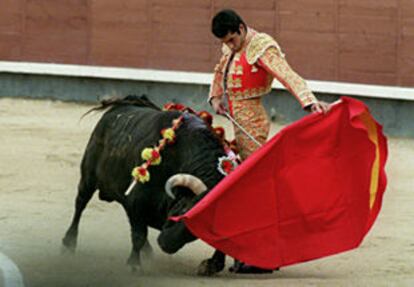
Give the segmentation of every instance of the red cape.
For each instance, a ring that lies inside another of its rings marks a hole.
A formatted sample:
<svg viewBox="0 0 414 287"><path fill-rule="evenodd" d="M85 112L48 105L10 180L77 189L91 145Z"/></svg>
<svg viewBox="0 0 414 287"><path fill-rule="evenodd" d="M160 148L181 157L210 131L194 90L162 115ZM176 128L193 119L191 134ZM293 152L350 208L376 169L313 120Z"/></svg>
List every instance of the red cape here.
<svg viewBox="0 0 414 287"><path fill-rule="evenodd" d="M374 222L379 212L386 183L384 168L387 156L387 143L381 127L372 117L364 104L354 99L344 97L339 104L335 105L327 115L309 115L285 128L252 155L231 174L224 179L201 201L184 215L180 217L192 233L214 247L233 257L249 264L265 268L273 268L310 260L334 254L358 247Z"/></svg>

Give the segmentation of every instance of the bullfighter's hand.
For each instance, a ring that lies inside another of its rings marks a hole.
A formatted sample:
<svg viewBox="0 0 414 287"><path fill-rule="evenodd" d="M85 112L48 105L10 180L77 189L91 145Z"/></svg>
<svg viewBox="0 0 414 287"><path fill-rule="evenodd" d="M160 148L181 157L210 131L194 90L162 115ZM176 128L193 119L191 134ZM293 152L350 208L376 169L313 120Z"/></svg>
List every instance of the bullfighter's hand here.
<svg viewBox="0 0 414 287"><path fill-rule="evenodd" d="M330 110L331 106L330 104L322 101L318 101L311 105L311 112L314 113L321 113L325 114Z"/></svg>
<svg viewBox="0 0 414 287"><path fill-rule="evenodd" d="M219 97L215 97L211 99L211 103L213 110L217 113L215 114L224 115L227 111L227 109L224 104L222 100L223 99L217 98Z"/></svg>

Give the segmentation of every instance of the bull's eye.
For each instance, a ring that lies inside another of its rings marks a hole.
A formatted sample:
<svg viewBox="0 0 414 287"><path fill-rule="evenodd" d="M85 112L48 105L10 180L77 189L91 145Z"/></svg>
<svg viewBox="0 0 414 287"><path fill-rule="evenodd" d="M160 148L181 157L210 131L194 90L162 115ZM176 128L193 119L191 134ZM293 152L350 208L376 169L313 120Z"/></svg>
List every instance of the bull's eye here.
<svg viewBox="0 0 414 287"><path fill-rule="evenodd" d="M183 213L187 213L186 212L191 209L191 205L189 204L188 204L182 209Z"/></svg>
<svg viewBox="0 0 414 287"><path fill-rule="evenodd" d="M183 197L179 199L172 205L171 212L172 210L171 214L178 215L182 215L184 214L193 207L194 203L194 201L187 197Z"/></svg>

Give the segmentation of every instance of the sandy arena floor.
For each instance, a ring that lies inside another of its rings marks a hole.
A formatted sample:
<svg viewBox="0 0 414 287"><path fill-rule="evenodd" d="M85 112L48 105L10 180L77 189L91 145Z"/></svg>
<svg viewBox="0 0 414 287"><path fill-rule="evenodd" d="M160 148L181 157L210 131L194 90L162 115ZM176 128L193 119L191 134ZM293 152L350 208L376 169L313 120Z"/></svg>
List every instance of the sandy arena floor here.
<svg viewBox="0 0 414 287"><path fill-rule="evenodd" d="M80 229L77 253L72 256L60 255L61 239L71 219L79 174L79 165L87 140L100 114L90 115L80 121L80 116L92 106L60 102L2 98L0 102L0 251L14 261L21 271L25 285L34 287L89 286L109 287L116 286L292 286L414 286L414 193L414 140L391 138L389 142L389 159L387 167L389 183L385 196L382 211L374 227L359 249L327 258L285 268L270 275L232 275L227 270L232 261L227 262L226 271L212 278L198 277L195 273L199 262L211 255L213 249L200 241L190 244L174 256L163 254L155 244L156 230L149 234L155 250L153 261L144 261L144 273L135 275L126 267L125 262L130 251L129 227L124 212L119 205L101 202L95 197L90 203L84 214ZM0 271L0 287L4 286L3 278ZM274 132L280 127L274 126Z"/></svg>

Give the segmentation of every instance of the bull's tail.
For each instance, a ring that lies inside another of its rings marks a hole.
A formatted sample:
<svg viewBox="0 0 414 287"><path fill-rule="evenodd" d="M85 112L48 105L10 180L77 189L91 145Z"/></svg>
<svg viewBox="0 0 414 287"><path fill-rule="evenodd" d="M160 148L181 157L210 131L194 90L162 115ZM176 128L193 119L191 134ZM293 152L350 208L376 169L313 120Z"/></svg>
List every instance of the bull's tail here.
<svg viewBox="0 0 414 287"><path fill-rule="evenodd" d="M146 95L137 96L135 95L128 95L128 96L121 98L123 97L112 97L108 99L105 99L100 101L100 105L89 110L84 114L83 114L81 118L82 118L89 114L90 112L95 111L101 111L107 109L108 107L124 105L132 105L151 108L156 110L161 111L162 109L148 99Z"/></svg>

